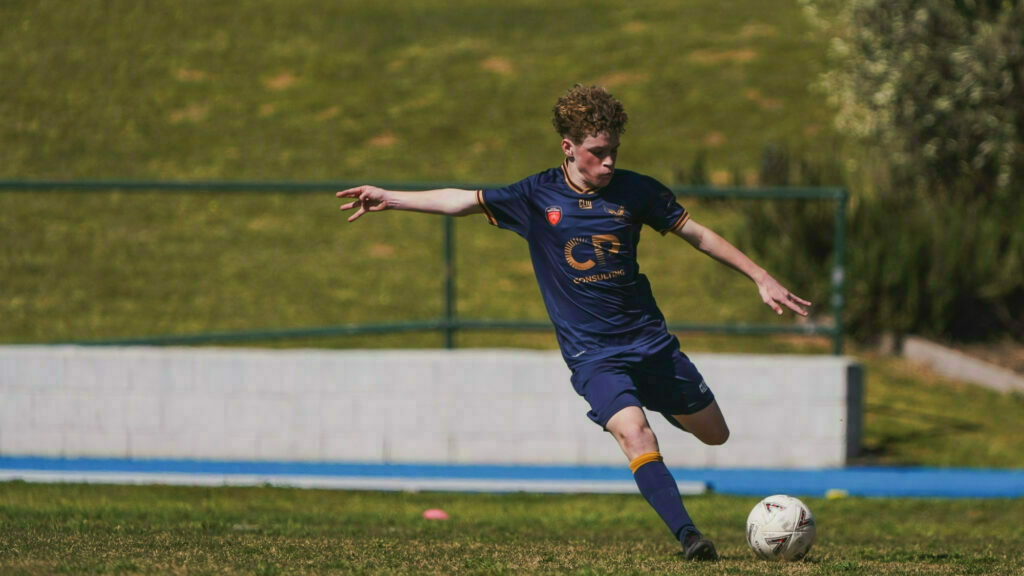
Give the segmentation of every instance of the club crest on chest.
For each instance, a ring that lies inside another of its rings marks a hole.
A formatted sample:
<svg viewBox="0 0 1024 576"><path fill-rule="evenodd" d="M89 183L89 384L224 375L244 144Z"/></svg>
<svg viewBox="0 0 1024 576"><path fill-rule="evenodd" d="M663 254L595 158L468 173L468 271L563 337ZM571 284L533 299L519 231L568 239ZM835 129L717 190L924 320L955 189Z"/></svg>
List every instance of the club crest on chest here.
<svg viewBox="0 0 1024 576"><path fill-rule="evenodd" d="M546 217L548 222L553 226L557 225L560 221L562 217L562 211L561 207L557 206L551 206L546 209Z"/></svg>

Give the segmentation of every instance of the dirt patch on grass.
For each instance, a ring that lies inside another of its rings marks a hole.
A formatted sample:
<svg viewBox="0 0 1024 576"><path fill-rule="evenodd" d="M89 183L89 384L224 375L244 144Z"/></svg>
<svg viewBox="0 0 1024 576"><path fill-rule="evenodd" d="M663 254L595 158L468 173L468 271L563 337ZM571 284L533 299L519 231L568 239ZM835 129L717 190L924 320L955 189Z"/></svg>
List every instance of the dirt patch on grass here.
<svg viewBox="0 0 1024 576"><path fill-rule="evenodd" d="M367 145L373 148L388 148L394 145L397 141L397 139L392 132L386 131L368 140Z"/></svg>
<svg viewBox="0 0 1024 576"><path fill-rule="evenodd" d="M264 78L262 82L265 88L272 91L281 91L289 88L294 85L297 81L296 77L286 71L273 77L268 78Z"/></svg>
<svg viewBox="0 0 1024 576"><path fill-rule="evenodd" d="M713 131L705 136L703 141L706 146L714 148L723 145L727 140L724 134L718 131Z"/></svg>
<svg viewBox="0 0 1024 576"><path fill-rule="evenodd" d="M475 141L471 146L471 149L474 154L480 154L491 153L504 150L506 146L505 141L495 138L487 138L489 139Z"/></svg>
<svg viewBox="0 0 1024 576"><path fill-rule="evenodd" d="M756 59L758 55L756 51L749 49L740 49L738 50L712 51L713 50L699 50L692 52L688 55L688 59L692 62L707 65L725 63L747 63Z"/></svg>
<svg viewBox="0 0 1024 576"><path fill-rule="evenodd" d="M175 110L170 113L169 119L172 124L191 123L199 122L208 117L210 106L206 104L194 104L184 108Z"/></svg>
<svg viewBox="0 0 1024 576"><path fill-rule="evenodd" d="M728 186L730 183L731 175L728 171L724 170L715 170L710 175L710 179L711 183L715 186Z"/></svg>
<svg viewBox="0 0 1024 576"><path fill-rule="evenodd" d="M767 37L774 37L777 33L777 28L769 24L759 23L750 23L742 27L739 34L743 39L749 39Z"/></svg>
<svg viewBox="0 0 1024 576"><path fill-rule="evenodd" d="M508 77L514 76L516 72L515 67L509 59L501 57L490 57L481 62L480 67L484 70Z"/></svg>
<svg viewBox="0 0 1024 576"><path fill-rule="evenodd" d="M273 115L276 111L276 107L272 104L268 103L263 103L259 108L258 113L260 117L269 117Z"/></svg>
<svg viewBox="0 0 1024 576"><path fill-rule="evenodd" d="M377 243L379 244L374 244L369 248L368 253L371 258L378 259L386 259L392 257L396 250L394 246L389 244Z"/></svg>
<svg viewBox="0 0 1024 576"><path fill-rule="evenodd" d="M625 71L617 71L604 76L598 79L598 84L607 88L616 88L622 86L639 84L648 80L649 74L645 72Z"/></svg>
<svg viewBox="0 0 1024 576"><path fill-rule="evenodd" d="M649 26L647 23L638 21L632 21L628 22L622 26L622 31L626 33L633 34L639 34L647 32L649 30Z"/></svg>
<svg viewBox="0 0 1024 576"><path fill-rule="evenodd" d="M761 108L767 110L778 110L782 108L783 104L781 100L763 96L759 90L753 89L749 89L744 94L747 99L756 104Z"/></svg>
<svg viewBox="0 0 1024 576"><path fill-rule="evenodd" d="M208 79L207 73L201 70L181 68L175 72L175 77L178 81L185 82L191 82L193 83L202 82Z"/></svg>
<svg viewBox="0 0 1024 576"><path fill-rule="evenodd" d="M333 106L329 108L322 111L315 116L315 120L320 121L324 121L332 119L336 117L340 114L340 108L337 106Z"/></svg>
<svg viewBox="0 0 1024 576"><path fill-rule="evenodd" d="M248 230L255 231L264 231L279 227L280 223L279 219L275 217L262 216L250 219L246 226Z"/></svg>

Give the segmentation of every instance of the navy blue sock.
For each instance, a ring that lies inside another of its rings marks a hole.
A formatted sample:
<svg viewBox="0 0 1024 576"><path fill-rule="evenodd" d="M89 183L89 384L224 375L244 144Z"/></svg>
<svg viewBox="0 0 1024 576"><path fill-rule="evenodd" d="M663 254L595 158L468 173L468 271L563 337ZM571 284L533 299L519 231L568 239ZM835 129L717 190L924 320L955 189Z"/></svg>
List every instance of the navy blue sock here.
<svg viewBox="0 0 1024 576"><path fill-rule="evenodd" d="M651 452L642 455L631 462L630 466L633 471L635 480L643 496L659 515L676 538L682 541L688 531L697 531L682 502L675 479L664 464L659 453Z"/></svg>

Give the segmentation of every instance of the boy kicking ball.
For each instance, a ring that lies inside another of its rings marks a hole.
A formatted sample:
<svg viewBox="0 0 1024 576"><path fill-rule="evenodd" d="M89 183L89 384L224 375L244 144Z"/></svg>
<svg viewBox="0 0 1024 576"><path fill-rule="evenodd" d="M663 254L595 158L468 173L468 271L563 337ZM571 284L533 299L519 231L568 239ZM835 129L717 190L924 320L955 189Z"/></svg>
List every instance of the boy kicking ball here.
<svg viewBox="0 0 1024 576"><path fill-rule="evenodd" d="M681 544L687 559L716 560L715 546L696 527L682 503L675 480L663 462L657 440L642 409L661 413L670 423L709 445L723 445L730 433L712 391L669 332L646 277L639 272L636 250L644 224L665 235L673 233L704 253L748 276L755 284L764 303L781 315L785 307L804 317L811 303L794 295L730 243L692 219L668 188L650 177L614 167L627 116L621 103L602 88L575 86L555 105L553 124L561 139L563 163L503 188L479 190L442 189L419 192L392 191L365 185L336 193L338 198L354 198L340 209L357 209L347 220L351 223L367 213L391 209L459 216L482 213L492 225L515 232L527 241L535 274L563 356L572 373L572 386L592 407L587 416L614 437L627 458L639 490Z"/></svg>

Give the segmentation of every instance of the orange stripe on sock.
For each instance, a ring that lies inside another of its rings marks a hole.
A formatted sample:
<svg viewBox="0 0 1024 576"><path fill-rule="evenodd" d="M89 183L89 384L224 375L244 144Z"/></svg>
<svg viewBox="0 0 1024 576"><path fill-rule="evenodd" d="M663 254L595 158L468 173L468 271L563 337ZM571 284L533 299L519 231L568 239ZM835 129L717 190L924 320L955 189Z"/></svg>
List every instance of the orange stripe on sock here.
<svg viewBox="0 0 1024 576"><path fill-rule="evenodd" d="M634 474L637 470L644 465L656 461L660 462L664 460L659 452L649 452L641 455L631 461L629 465Z"/></svg>

